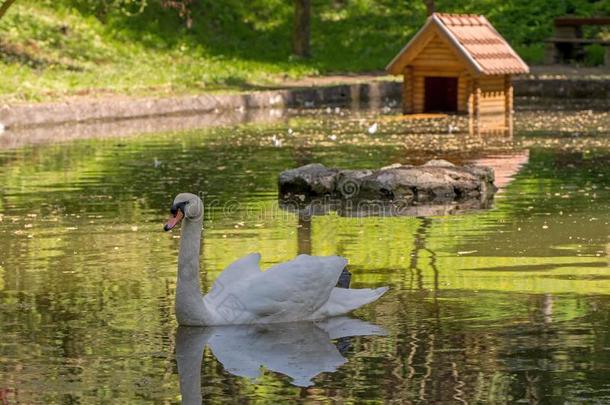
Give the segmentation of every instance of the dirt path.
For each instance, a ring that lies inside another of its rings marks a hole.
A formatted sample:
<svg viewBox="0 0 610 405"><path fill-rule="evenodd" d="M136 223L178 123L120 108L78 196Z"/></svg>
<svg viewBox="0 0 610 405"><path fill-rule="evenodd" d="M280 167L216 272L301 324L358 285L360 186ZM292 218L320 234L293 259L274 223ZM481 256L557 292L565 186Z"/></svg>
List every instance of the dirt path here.
<svg viewBox="0 0 610 405"><path fill-rule="evenodd" d="M401 77L391 76L382 71L378 72L354 73L304 77L299 79L285 80L278 82L277 87L280 88L291 88L316 87L345 84L351 84L368 82L382 80L387 80L391 81L400 80Z"/></svg>
<svg viewBox="0 0 610 405"><path fill-rule="evenodd" d="M300 78L302 79L286 80L277 83L277 88L289 88L312 87L370 82L376 80L382 80L397 81L401 80L401 76L392 76L383 71L376 72L337 74ZM562 65L546 65L542 66L530 66L530 74L518 76L516 78L545 80L546 79L563 79L567 80L576 79L591 79L610 80L610 69L602 67L582 67Z"/></svg>

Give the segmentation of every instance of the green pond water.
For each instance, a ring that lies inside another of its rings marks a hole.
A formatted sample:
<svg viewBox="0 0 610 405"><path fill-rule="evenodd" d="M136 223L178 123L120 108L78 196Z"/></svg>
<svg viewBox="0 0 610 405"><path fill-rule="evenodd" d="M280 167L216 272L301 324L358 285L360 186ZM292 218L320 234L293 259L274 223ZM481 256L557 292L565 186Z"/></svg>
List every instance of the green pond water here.
<svg viewBox="0 0 610 405"><path fill-rule="evenodd" d="M415 124L377 113L329 114L324 111L293 115L272 123L26 147L0 152L0 398L12 403L180 403L203 398L203 402L365 401L476 403L610 403L610 158L608 114L583 109L564 112L526 111L517 116L514 139L477 138L462 134L413 134L412 125L427 127L424 121ZM161 232L174 195L185 190L202 195L206 209L200 262L202 287L206 292L224 267L243 254L260 251L264 268L303 253L346 256L354 287L392 287L380 301L356 311L352 316L386 332L339 339L319 325L221 330L177 328L173 310L179 232ZM345 168L375 168L397 162L418 164L435 157L459 163L481 163L495 166L500 189L491 209L459 215L423 217L343 217L333 212L306 220L277 207L277 176L282 170L313 162ZM366 130L372 122L379 122L379 131L371 135Z"/></svg>

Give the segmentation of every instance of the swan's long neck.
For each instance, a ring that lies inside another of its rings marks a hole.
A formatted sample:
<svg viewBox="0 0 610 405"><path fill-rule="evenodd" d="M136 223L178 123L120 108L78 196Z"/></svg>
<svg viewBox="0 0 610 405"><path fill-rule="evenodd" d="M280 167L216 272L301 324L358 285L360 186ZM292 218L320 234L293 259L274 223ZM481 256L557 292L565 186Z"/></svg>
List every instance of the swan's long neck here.
<svg viewBox="0 0 610 405"><path fill-rule="evenodd" d="M180 325L205 325L207 311L203 301L200 284L199 273L199 262L201 238L202 226L202 220L190 220L185 218L182 225L179 254L176 299L176 317Z"/></svg>

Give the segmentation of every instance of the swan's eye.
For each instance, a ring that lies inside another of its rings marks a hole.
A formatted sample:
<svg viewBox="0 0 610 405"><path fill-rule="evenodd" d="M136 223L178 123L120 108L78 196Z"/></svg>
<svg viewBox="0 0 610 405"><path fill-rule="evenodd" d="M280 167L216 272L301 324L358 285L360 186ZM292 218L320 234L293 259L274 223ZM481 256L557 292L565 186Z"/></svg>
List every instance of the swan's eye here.
<svg viewBox="0 0 610 405"><path fill-rule="evenodd" d="M181 210L184 215L185 211L185 207L187 203L188 202L183 202L172 205L172 206L170 210L170 213L175 216L177 215L179 209L180 210Z"/></svg>

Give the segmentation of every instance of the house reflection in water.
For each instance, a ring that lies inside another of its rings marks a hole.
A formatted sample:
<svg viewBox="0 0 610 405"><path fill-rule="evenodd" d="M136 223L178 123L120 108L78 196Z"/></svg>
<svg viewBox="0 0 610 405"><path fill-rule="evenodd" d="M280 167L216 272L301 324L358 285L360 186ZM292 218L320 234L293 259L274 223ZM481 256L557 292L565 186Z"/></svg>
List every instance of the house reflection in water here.
<svg viewBox="0 0 610 405"><path fill-rule="evenodd" d="M495 178L494 182L500 193L513 180L515 176L524 165L528 163L529 159L529 150L525 149L522 150L477 158L471 162L474 165L490 167L494 169Z"/></svg>

